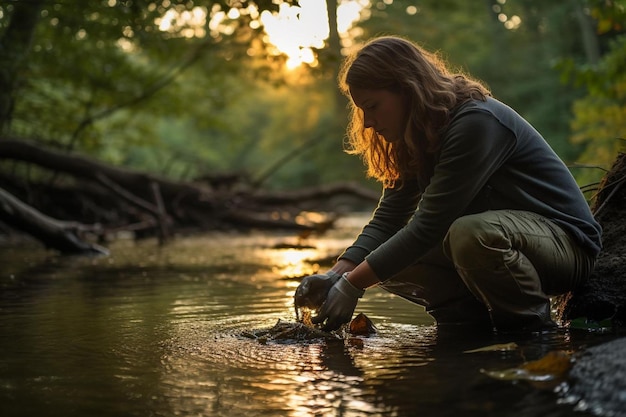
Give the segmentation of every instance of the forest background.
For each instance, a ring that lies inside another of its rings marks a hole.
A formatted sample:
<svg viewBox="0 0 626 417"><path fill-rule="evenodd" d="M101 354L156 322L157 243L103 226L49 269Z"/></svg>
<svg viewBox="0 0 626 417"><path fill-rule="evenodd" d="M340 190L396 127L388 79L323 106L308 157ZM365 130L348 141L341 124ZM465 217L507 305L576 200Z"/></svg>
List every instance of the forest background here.
<svg viewBox="0 0 626 417"><path fill-rule="evenodd" d="M269 1L147 0L0 0L0 185L34 206L44 208L46 202L38 201L37 184L72 180L9 149L19 142L64 153L84 155L107 164L162 176L179 182L231 178L271 190L289 190L352 180L376 191L380 186L365 179L362 161L342 152L348 101L338 93L336 78L342 57L373 36L391 34L407 37L440 54L454 67L484 81L496 97L510 105L535 126L570 167L582 188L590 193L623 147L626 117L626 0L470 0L302 0L298 2Z"/></svg>

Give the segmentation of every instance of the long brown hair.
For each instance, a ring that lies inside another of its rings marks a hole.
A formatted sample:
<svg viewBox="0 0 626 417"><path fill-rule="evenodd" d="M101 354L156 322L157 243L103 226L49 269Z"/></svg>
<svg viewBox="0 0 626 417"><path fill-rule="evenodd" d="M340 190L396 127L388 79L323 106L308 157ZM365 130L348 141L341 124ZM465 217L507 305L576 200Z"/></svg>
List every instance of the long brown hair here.
<svg viewBox="0 0 626 417"><path fill-rule="evenodd" d="M393 142L387 142L371 128L365 128L363 112L351 101L351 116L347 132L348 145L346 152L361 156L366 163L368 175L379 180L386 186L393 186L397 181L417 177L423 184L428 183L433 172L440 134L449 122L451 111L460 104L470 99L485 100L490 94L489 90L479 82L462 73L452 73L438 55L427 51L410 41L394 36L385 36L371 40L354 54L346 58L339 74L339 85L342 93L351 99L350 88L369 89L386 89L403 95L408 105L404 139Z"/></svg>

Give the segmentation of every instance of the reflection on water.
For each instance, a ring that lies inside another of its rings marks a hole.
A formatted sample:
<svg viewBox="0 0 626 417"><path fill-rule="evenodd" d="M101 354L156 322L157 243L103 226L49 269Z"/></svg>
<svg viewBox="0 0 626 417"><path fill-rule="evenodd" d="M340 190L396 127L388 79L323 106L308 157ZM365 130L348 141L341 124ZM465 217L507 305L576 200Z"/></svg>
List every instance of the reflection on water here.
<svg viewBox="0 0 626 417"><path fill-rule="evenodd" d="M327 267L318 261L337 255L351 240L365 219L348 219L327 235L309 239L312 249L275 249L296 240L290 236L256 234L249 236L222 234L180 239L161 249L153 242L119 242L112 246L112 257L92 259L56 257L35 249L3 249L0 258L0 404L1 416L358 416L487 416L559 416L572 414L572 406L559 405L555 394L525 385L490 380L479 370L511 368L555 349L576 349L581 345L598 343L604 336L559 330L541 335L487 335L456 329L438 330L423 309L377 289L370 290L356 308L374 320L379 334L342 341L272 342L265 344L241 336L242 331L272 327L278 319L295 320L292 299L299 277ZM465 350L514 340L521 347L513 351L464 355Z"/></svg>

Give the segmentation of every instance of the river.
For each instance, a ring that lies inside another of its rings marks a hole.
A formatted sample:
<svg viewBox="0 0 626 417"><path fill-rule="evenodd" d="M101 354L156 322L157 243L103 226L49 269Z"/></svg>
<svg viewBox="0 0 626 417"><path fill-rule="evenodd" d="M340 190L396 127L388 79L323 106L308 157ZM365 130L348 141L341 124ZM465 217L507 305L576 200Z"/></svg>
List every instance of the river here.
<svg viewBox="0 0 626 417"><path fill-rule="evenodd" d="M243 234L217 232L199 236L177 238L161 248L153 241L118 240L110 245L111 256L98 258L62 257L31 244L0 247L0 416L27 416L409 416L588 416L563 400L562 388L539 388L528 383L493 380L483 371L508 369L556 350L576 351L612 338L604 333L559 329L541 334L487 335L459 330L439 332L423 309L375 288L368 291L355 310L366 314L375 323L379 333L368 337L354 337L343 342L309 341L279 341L264 343L241 336L248 330L269 328L279 320L294 321L293 293L301 277L318 269L320 260L337 255L353 238L366 218L358 215L339 220L336 229L300 242L293 235L258 232ZM512 341L519 346L514 350L464 353L469 350ZM299 250L287 247L296 243L305 244Z"/></svg>

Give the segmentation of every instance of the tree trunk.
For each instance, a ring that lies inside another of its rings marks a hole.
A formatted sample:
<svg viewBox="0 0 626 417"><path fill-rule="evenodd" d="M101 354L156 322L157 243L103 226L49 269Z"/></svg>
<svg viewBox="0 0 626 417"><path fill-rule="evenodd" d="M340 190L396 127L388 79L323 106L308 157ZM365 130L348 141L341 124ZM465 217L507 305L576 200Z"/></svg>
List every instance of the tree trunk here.
<svg viewBox="0 0 626 417"><path fill-rule="evenodd" d="M18 74L25 59L30 50L33 34L38 22L43 0L31 0L27 1L13 1L13 11L10 17L9 23L3 35L0 39L0 133L7 131L11 118L15 96L17 88Z"/></svg>
<svg viewBox="0 0 626 417"><path fill-rule="evenodd" d="M587 2L582 2L579 0L574 0L574 5L573 5L579 25L585 53L588 64L595 65L600 61L601 53L597 34L594 21L589 15L585 13L585 9L587 6Z"/></svg>
<svg viewBox="0 0 626 417"><path fill-rule="evenodd" d="M342 61L342 47L337 25L338 21L337 16L338 0L326 0L327 6L327 17L329 24L329 31L328 48L325 52L328 62L331 63L332 73L332 81L337 80L339 72L340 65ZM346 105L346 99L338 89L334 87L336 104L336 109L345 109Z"/></svg>

